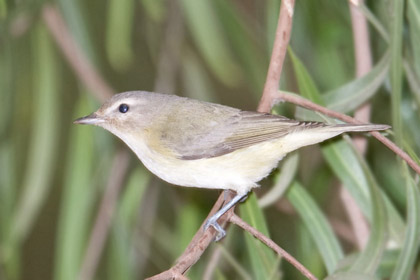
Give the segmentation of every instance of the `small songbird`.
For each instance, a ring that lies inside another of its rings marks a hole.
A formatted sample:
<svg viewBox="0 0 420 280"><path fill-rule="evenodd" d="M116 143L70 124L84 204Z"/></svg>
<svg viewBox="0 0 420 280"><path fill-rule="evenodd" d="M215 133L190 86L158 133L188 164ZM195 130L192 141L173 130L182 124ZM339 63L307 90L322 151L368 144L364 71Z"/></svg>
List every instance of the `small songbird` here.
<svg viewBox="0 0 420 280"><path fill-rule="evenodd" d="M387 125L367 124L356 125L352 124L328 124L320 122L309 122L293 120L282 116L241 110L230 107L172 95L141 91L131 91L115 95L92 114L73 121L78 124L90 124L102 127L114 134L126 143L150 171L162 179L172 184L180 186L232 190L238 194L213 216L207 220L204 230L212 225L218 232L217 241L225 235L224 229L216 222L220 217L240 200L244 199L250 190L258 186L257 182L266 177L286 154L301 147L318 143L345 132L353 132L384 130L391 127Z"/></svg>

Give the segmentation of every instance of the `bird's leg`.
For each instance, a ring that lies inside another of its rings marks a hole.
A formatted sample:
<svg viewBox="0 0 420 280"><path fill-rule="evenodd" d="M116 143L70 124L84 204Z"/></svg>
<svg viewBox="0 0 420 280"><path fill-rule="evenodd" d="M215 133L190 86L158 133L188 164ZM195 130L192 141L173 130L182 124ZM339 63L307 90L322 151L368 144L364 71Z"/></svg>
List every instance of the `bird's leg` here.
<svg viewBox="0 0 420 280"><path fill-rule="evenodd" d="M222 192L224 192L224 200L226 203L227 198L228 199L230 191L229 189L226 189Z"/></svg>
<svg viewBox="0 0 420 280"><path fill-rule="evenodd" d="M218 233L214 241L218 241L223 238L226 234L225 230L217 223L217 220L231 208L240 201L244 200L247 196L247 194L237 194L236 196L232 198L232 200L227 203L217 212L207 220L204 226L204 231L208 229L211 226L216 229Z"/></svg>

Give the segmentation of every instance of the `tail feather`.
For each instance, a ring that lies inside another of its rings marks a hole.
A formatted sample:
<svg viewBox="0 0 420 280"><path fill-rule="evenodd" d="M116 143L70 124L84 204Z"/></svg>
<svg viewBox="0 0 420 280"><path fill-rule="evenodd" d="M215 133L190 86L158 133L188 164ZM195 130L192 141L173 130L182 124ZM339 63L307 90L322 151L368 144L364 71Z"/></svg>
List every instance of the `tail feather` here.
<svg viewBox="0 0 420 280"><path fill-rule="evenodd" d="M391 128L389 125L377 124L340 124L336 125L328 125L322 128L333 132L342 132L340 133L349 132L359 132L372 131L376 131L385 130Z"/></svg>
<svg viewBox="0 0 420 280"><path fill-rule="evenodd" d="M283 139L283 151L287 153L297 149L301 147L311 145L322 142L343 133L348 132L361 132L370 131L385 130L391 127L387 125L375 124L345 124L331 125L323 123L317 122L304 122L300 127L301 129L295 131L295 132L287 134Z"/></svg>

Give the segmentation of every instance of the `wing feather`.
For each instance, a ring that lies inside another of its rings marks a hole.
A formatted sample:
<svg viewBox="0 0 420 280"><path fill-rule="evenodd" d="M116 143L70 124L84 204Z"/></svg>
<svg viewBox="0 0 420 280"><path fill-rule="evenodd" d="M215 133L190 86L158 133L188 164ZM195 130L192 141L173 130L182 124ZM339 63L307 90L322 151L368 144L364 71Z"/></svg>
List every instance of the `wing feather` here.
<svg viewBox="0 0 420 280"><path fill-rule="evenodd" d="M180 159L190 160L215 157L230 153L236 150L246 148L256 144L277 139L297 130L306 128L323 126L323 123L313 122L301 122L280 116L255 112L241 111L237 110L234 114L225 119L218 120L217 125L212 124L208 129L201 127L200 132L193 138L188 132L182 135L190 135L189 137L185 136L180 141L183 145L171 146Z"/></svg>

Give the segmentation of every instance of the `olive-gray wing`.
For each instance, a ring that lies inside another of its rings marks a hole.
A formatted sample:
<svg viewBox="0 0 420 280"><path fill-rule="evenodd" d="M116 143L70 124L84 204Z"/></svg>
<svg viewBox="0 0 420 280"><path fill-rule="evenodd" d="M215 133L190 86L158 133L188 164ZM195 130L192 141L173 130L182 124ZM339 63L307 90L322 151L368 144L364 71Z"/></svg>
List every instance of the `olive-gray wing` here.
<svg viewBox="0 0 420 280"><path fill-rule="evenodd" d="M192 160L215 157L230 153L237 150L249 147L256 144L280 138L291 132L302 129L324 126L324 123L314 122L301 122L280 116L255 112L243 111L238 111L236 114L229 117L216 124L214 122L207 127L201 127L200 132L191 137L191 133L186 133L177 141L178 145L176 146L167 143L180 159L188 160Z"/></svg>

